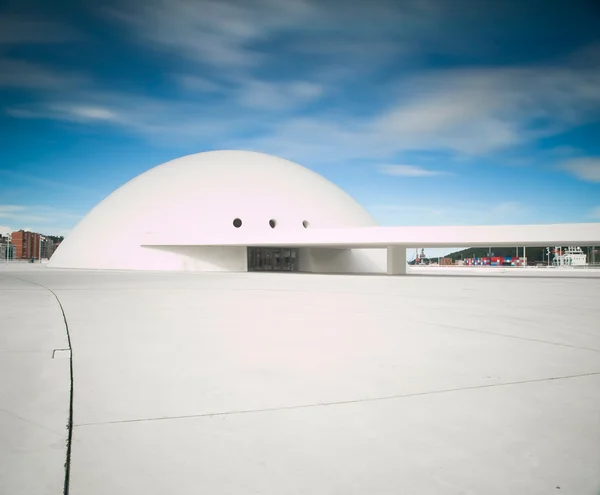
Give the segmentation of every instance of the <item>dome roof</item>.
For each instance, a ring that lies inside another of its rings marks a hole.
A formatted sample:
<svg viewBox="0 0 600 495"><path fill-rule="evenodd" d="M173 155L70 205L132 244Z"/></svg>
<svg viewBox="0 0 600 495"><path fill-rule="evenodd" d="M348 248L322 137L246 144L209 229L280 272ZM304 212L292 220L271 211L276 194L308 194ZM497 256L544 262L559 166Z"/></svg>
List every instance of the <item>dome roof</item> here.
<svg viewBox="0 0 600 495"><path fill-rule="evenodd" d="M140 246L140 237L145 234L164 235L166 246L170 234L188 232L196 238L203 235L236 236L250 228L253 233L274 229L335 228L372 226L376 224L369 214L345 192L313 171L284 159L260 153L243 151L213 151L190 155L164 163L136 177L118 189L97 205L75 228L63 242L51 259L50 266L80 268L122 268L143 269L148 267L151 250Z"/></svg>

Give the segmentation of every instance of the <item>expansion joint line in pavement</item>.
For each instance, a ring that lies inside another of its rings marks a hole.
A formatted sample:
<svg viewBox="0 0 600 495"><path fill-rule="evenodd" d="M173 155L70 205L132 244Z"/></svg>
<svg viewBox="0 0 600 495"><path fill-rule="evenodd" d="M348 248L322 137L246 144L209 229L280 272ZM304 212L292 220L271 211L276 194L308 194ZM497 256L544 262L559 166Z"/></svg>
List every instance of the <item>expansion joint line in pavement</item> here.
<svg viewBox="0 0 600 495"><path fill-rule="evenodd" d="M75 427L98 426L103 425L172 420L187 419L207 417L228 416L245 414L282 411L344 405L373 402L439 394L499 387L568 379L595 376L600 376L600 371L573 375L561 376L527 380L492 384L469 386L451 389L445 389L439 390L368 398L326 402L255 409L226 411L220 412L188 415L133 419L88 423L82 423L75 425Z"/></svg>
<svg viewBox="0 0 600 495"><path fill-rule="evenodd" d="M506 338L538 343L587 351L600 353L600 349L593 348L558 342L532 338L492 331L463 327L441 323L437 323L424 321L423 323L443 328L447 328L455 330L496 336ZM419 320L411 320L415 322L419 322Z"/></svg>
<svg viewBox="0 0 600 495"><path fill-rule="evenodd" d="M66 332L69 353L70 381L69 406L69 414L67 428L68 432L67 441L67 448L65 464L65 477L64 482L63 495L69 495L70 481L70 472L73 430L74 387L73 382L73 360L71 338L65 311L59 298L53 290L41 284L24 279L14 277L14 278L40 287L50 292L54 297L58 304L62 314Z"/></svg>

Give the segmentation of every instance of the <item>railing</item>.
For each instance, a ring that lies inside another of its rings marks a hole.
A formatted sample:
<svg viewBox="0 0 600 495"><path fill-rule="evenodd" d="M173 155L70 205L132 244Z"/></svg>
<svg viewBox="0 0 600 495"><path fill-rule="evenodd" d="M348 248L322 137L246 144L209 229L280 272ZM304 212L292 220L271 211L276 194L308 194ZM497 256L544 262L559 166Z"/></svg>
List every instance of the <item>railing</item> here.
<svg viewBox="0 0 600 495"><path fill-rule="evenodd" d="M1 265L12 264L32 264L30 259L4 259L0 258L0 267ZM39 264L44 262L48 260L45 259L39 260L40 259L35 259L33 264Z"/></svg>

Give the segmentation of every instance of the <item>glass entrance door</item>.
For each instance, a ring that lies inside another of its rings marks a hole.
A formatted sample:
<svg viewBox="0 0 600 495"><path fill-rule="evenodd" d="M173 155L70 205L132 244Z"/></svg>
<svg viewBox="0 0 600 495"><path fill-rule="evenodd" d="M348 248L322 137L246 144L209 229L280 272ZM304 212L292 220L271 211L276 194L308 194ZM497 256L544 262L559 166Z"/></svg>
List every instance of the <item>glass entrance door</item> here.
<svg viewBox="0 0 600 495"><path fill-rule="evenodd" d="M258 247L248 247L248 271L297 271L298 263L298 248L280 248Z"/></svg>

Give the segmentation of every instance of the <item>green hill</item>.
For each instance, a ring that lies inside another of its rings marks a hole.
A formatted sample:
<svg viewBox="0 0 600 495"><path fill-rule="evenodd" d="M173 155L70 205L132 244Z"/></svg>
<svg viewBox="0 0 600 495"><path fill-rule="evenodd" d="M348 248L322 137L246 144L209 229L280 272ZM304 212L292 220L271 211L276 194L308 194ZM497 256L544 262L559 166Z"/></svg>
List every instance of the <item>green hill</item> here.
<svg viewBox="0 0 600 495"><path fill-rule="evenodd" d="M489 256L490 248L470 248L452 253L446 256L454 261L462 259L473 258L481 258ZM528 247L526 250L526 255L528 262L547 261L546 251L546 247ZM492 247L491 252L494 256L509 257L507 256L513 257L517 256L516 248L508 247ZM523 257L523 249L521 246L518 250L518 256Z"/></svg>

